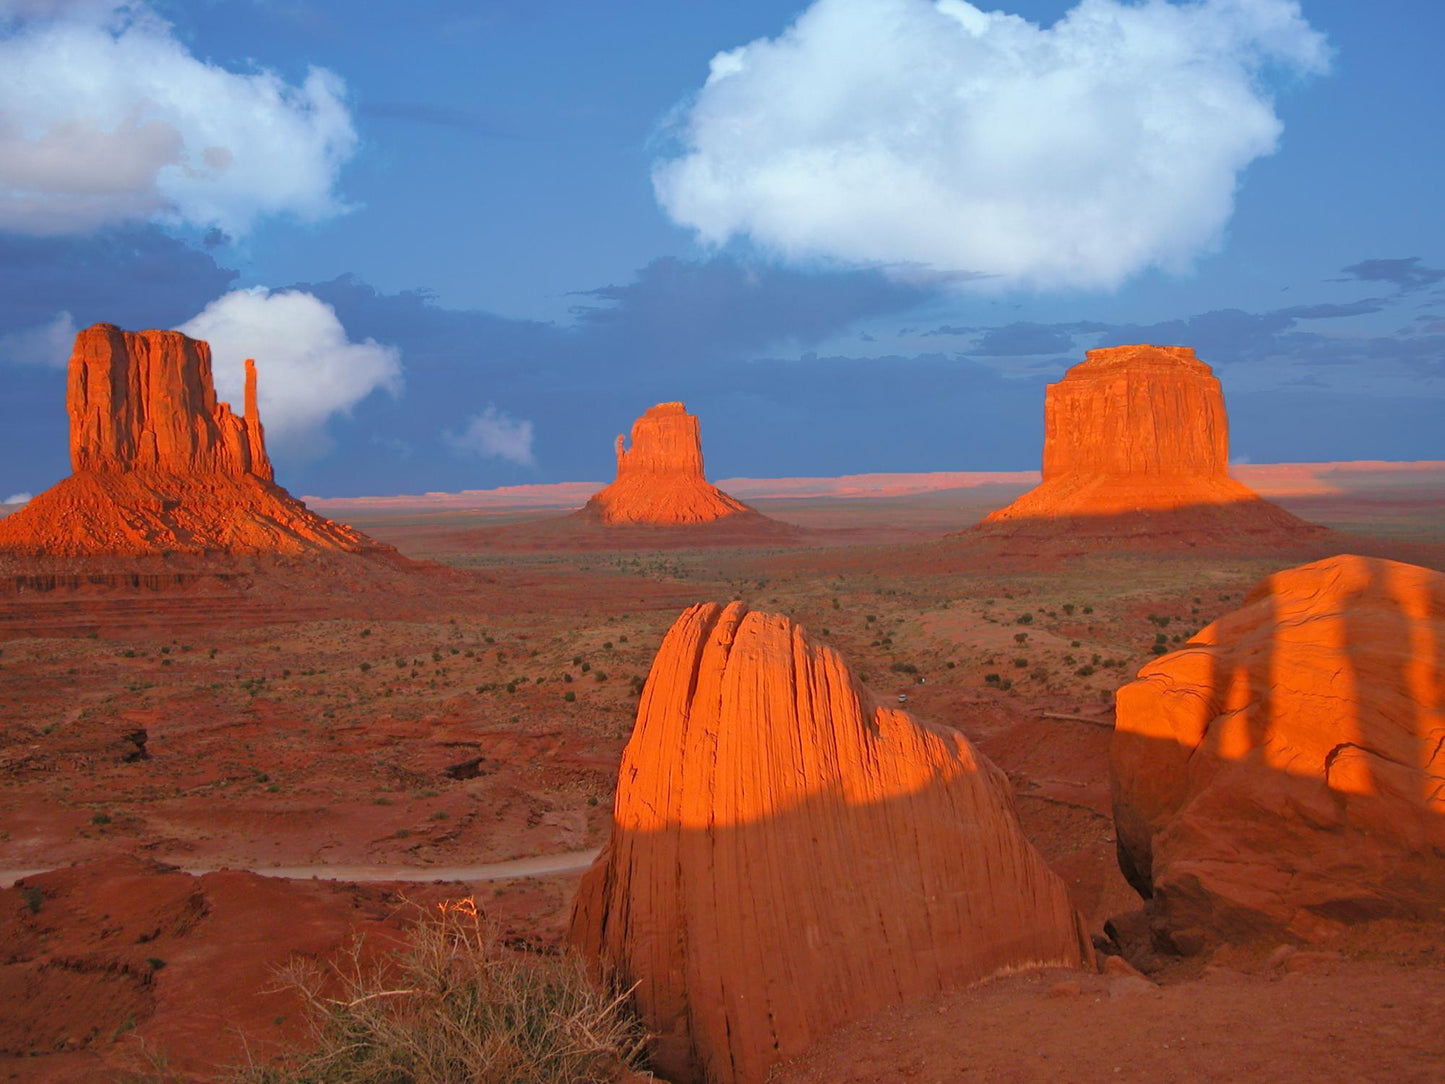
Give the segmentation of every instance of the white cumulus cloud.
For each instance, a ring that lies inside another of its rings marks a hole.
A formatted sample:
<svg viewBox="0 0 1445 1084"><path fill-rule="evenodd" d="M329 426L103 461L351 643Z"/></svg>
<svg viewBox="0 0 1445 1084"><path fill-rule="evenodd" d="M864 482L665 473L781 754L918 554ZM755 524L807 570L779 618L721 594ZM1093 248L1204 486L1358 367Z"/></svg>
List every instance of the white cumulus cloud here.
<svg viewBox="0 0 1445 1084"><path fill-rule="evenodd" d="M198 59L146 5L69 0L0 0L0 228L35 234L82 233L127 220L146 219L244 234L259 217L286 212L313 221L345 210L334 191L338 171L358 145L341 78L323 68L312 68L298 87L267 70L235 73Z"/></svg>
<svg viewBox="0 0 1445 1084"><path fill-rule="evenodd" d="M255 358L258 374L258 405L270 449L289 459L313 458L331 448L324 429L328 417L347 412L378 388L397 395L401 387L401 355L397 348L370 340L352 343L332 306L303 291L272 291L259 287L233 291L208 304L203 311L176 329L210 344L218 394L240 412L243 403L245 358Z"/></svg>
<svg viewBox="0 0 1445 1084"><path fill-rule="evenodd" d="M78 329L69 311L62 311L49 323L0 336L0 361L23 364L31 364L62 368L67 367Z"/></svg>
<svg viewBox="0 0 1445 1084"><path fill-rule="evenodd" d="M20 505L25 504L33 499L33 495L27 492L22 492L13 494L4 499L0 504L11 505Z"/></svg>
<svg viewBox="0 0 1445 1084"><path fill-rule="evenodd" d="M1282 129L1266 86L1268 77L1325 72L1329 46L1305 21L1295 0L1199 0L1186 4L1084 0L1048 29L958 0L817 0L784 33L714 56L708 81L672 123L681 153L654 165L654 193L667 214L711 244L741 235L788 258L819 258L868 265L913 265L941 272L975 272L1034 287L1110 288L1150 265L1179 271L1220 242L1241 172L1252 160L1275 151Z"/></svg>
<svg viewBox="0 0 1445 1084"><path fill-rule="evenodd" d="M448 445L456 452L473 454L488 458L500 458L525 466L535 465L533 450L533 423L529 420L516 419L499 410L491 403L481 413L472 417L463 433L444 432L443 436Z"/></svg>

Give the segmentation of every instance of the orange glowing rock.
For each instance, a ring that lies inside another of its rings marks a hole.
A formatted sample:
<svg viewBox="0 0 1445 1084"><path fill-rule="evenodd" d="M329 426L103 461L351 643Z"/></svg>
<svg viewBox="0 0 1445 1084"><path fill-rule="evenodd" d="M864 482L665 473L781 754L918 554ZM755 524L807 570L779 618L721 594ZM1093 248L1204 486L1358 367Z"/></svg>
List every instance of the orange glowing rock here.
<svg viewBox="0 0 1445 1084"><path fill-rule="evenodd" d="M70 363L67 396L73 474L0 522L0 551L49 556L128 555L167 553L298 553L307 551L384 549L354 529L317 516L275 483L256 404L256 367L247 359L244 415L239 417L215 397L209 345L174 331L127 332L106 323L79 332Z"/></svg>
<svg viewBox="0 0 1445 1084"><path fill-rule="evenodd" d="M1309 531L1310 526L1259 497L1252 489L1228 476L1228 426L1221 386L1208 365L1198 360L1191 348L1130 345L1092 351L1046 391L1042 484L985 518L983 528L1041 529L1062 520L1166 514L1160 525L1175 528L1192 524L1177 513L1193 513L1199 527L1228 530Z"/></svg>
<svg viewBox="0 0 1445 1084"><path fill-rule="evenodd" d="M650 407L632 426L630 450L623 435L617 438L617 480L592 496L582 512L607 524L647 524L670 525L701 524L736 515L756 516L757 512L708 483L704 475L698 418L687 413L682 402L669 402Z"/></svg>
<svg viewBox="0 0 1445 1084"><path fill-rule="evenodd" d="M884 1006L930 995L1010 968L1091 963L1092 949L1064 888L1022 833L1006 777L956 731L878 704L838 655L784 616L749 611L736 603L693 605L664 638L641 698L635 729L622 757L611 838L579 888L569 936L587 955L617 968L657 1038L654 1063L668 1080L752 1083L765 1080L769 1066L808 1047L834 1027Z"/></svg>
<svg viewBox="0 0 1445 1084"><path fill-rule="evenodd" d="M1445 896L1445 574L1393 561L1345 555L1275 573L1255 588L1241 607L1205 628L1183 648L1146 666L1117 695L1117 719L1111 757L1118 852L1124 875L1147 897L1156 931L1163 939L1184 933L1183 943L1284 933L1307 941L1330 934L1337 921L1387 916L1442 919Z"/></svg>

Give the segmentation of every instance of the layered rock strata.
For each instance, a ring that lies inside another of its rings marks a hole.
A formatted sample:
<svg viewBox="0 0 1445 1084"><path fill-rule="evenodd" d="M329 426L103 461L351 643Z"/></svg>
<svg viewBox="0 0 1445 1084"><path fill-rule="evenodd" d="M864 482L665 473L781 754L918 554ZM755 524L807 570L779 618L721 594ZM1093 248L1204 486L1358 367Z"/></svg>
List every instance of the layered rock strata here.
<svg viewBox="0 0 1445 1084"><path fill-rule="evenodd" d="M1346 554L1276 573L1257 586L1238 609L1203 629L1181 649L1146 666L1118 694L1111 762L1119 860L1126 877L1147 899L1157 939L1186 951L1213 940L1285 936L1307 941L1330 936L1344 922L1387 916L1445 920L1445 575L1416 566Z"/></svg>
<svg viewBox="0 0 1445 1084"><path fill-rule="evenodd" d="M1093 957L1065 888L1022 834L1007 778L956 731L878 704L834 650L817 644L790 619L733 605L695 604L668 631L643 690L635 728L622 757L611 838L579 888L570 927L571 940L636 987L635 999L656 1040L656 1064L667 1080L751 1083L764 1080L771 1065L804 1049L838 1025L877 1009L982 979L1003 970L1039 965L1079 966Z"/></svg>
<svg viewBox="0 0 1445 1084"><path fill-rule="evenodd" d="M698 420L678 401L650 407L632 426L630 449L624 436L617 437L617 479L591 497L582 513L608 524L650 524L668 526L702 524L737 515L757 516L757 512L708 483L705 478Z"/></svg>

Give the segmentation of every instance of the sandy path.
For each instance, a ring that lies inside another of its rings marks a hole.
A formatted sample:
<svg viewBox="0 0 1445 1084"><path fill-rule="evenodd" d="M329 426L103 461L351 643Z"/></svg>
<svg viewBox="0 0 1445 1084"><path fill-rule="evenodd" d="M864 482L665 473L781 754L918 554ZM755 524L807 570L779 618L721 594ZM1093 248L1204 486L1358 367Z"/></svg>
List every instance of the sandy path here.
<svg viewBox="0 0 1445 1084"><path fill-rule="evenodd" d="M369 866L323 865L252 867L229 865L216 867L180 866L185 873L199 875L225 869L242 870L265 876L289 879L322 879L357 883L378 882L424 882L445 881L480 882L578 872L588 867L598 853L597 849L531 857L502 862L467 866ZM0 888L8 888L19 880L50 871L46 869L0 869Z"/></svg>

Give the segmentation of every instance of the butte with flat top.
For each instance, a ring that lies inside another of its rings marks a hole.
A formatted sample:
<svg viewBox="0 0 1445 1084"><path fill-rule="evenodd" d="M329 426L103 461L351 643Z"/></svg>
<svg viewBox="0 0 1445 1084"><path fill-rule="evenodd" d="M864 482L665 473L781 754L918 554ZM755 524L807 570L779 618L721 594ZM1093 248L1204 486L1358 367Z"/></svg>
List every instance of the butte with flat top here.
<svg viewBox="0 0 1445 1084"><path fill-rule="evenodd" d="M1140 344L1093 350L1046 391L1042 483L1009 505L988 515L975 531L1014 537L1175 537L1191 544L1240 540L1294 542L1323 531L1267 501L1228 473L1228 424L1220 381L1189 347Z"/></svg>

